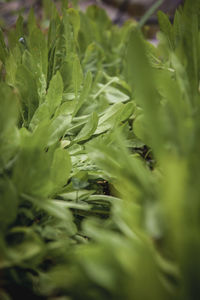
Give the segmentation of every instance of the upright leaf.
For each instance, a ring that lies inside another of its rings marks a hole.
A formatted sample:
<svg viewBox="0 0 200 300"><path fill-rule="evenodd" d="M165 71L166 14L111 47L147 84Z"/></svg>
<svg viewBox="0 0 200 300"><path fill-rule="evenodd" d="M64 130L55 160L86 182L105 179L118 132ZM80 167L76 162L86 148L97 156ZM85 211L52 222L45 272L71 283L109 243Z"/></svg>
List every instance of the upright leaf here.
<svg viewBox="0 0 200 300"><path fill-rule="evenodd" d="M84 82L84 84L82 90L80 94L80 97L78 99L77 104L73 113L73 116L77 116L76 115L83 104L86 99L87 101L87 97L89 96L90 89L91 91L92 81L92 76L91 72L87 72Z"/></svg>
<svg viewBox="0 0 200 300"><path fill-rule="evenodd" d="M73 65L73 69L72 78L74 90L76 100L77 99L79 90L83 80L83 75L82 70L78 56L76 56L74 58Z"/></svg>
<svg viewBox="0 0 200 300"><path fill-rule="evenodd" d="M5 65L5 61L8 54L8 52L4 39L3 33L0 27L0 59Z"/></svg>
<svg viewBox="0 0 200 300"><path fill-rule="evenodd" d="M67 12L69 16L70 23L71 23L73 27L74 35L75 39L77 40L80 27L80 19L78 11L72 8L71 8L67 10Z"/></svg>
<svg viewBox="0 0 200 300"><path fill-rule="evenodd" d="M54 188L53 189L54 192L59 189L66 184L70 174L71 168L71 160L69 155L67 151L61 148L58 148L54 153L54 155L51 167L51 179L53 183Z"/></svg>
<svg viewBox="0 0 200 300"><path fill-rule="evenodd" d="M50 115L52 116L55 112L58 106L61 104L63 91L63 83L62 78L59 71L52 77L52 78L49 86L46 98L46 100L48 104Z"/></svg>
<svg viewBox="0 0 200 300"><path fill-rule="evenodd" d="M47 74L47 64L48 60L47 53L47 43L44 36L41 31L36 26L31 33L30 38L30 51L34 58L36 66L37 65L39 65L46 78Z"/></svg>

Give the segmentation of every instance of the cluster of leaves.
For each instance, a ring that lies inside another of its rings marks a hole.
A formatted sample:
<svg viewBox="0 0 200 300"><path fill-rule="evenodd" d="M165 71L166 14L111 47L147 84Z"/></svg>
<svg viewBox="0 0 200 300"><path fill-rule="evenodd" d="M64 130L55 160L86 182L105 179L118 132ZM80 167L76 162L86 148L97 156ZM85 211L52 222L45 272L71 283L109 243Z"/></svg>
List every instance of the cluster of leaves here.
<svg viewBox="0 0 200 300"><path fill-rule="evenodd" d="M63 0L62 15L59 15L52 1L48 0L45 5L46 14L50 17L49 30L39 29L32 10L26 23L19 17L15 29L10 30L5 40L0 31L0 57L1 63L0 106L0 299L16 299L24 297L35 299L199 299L200 261L198 255L200 248L199 228L200 160L199 156L200 130L199 114L200 104L199 86L200 74L200 5L198 0L186 0L184 7L177 10L173 26L161 11L158 16L160 25L159 46L155 48L145 40L134 22L127 22L120 28L113 25L103 10L95 6L89 7L85 13L68 7Z"/></svg>

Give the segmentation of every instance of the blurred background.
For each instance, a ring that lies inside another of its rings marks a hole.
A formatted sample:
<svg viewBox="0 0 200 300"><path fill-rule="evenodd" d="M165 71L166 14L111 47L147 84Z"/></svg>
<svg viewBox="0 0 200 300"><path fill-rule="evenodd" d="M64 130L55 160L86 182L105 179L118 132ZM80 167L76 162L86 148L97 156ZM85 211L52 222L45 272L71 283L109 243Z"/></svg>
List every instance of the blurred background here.
<svg viewBox="0 0 200 300"><path fill-rule="evenodd" d="M83 0L75 1L71 0L73 1L68 1L70 6L70 2L79 2L80 8L84 10L90 5L95 4L105 8L108 13L114 22L120 24L124 22L128 18L133 17L138 20L156 1L154 0ZM34 8L40 16L41 12L40 11L42 4L46 0L40 1L42 0L0 0L0 9L1 25L6 24L7 26L11 26L15 23L18 12L25 15L31 7L35 7ZM174 13L176 9L184 0L164 0L159 9L161 9L167 13L173 18ZM156 16L152 16L148 23L156 23ZM62 1L54 0L55 4L59 6Z"/></svg>
<svg viewBox="0 0 200 300"><path fill-rule="evenodd" d="M128 19L133 18L138 21L158 0L52 0L56 5L59 11L62 2L68 1L69 6L76 5L78 4L81 10L86 10L89 5L97 5L105 9L112 20L116 24L120 26ZM14 26L17 18L19 14L23 15L25 21L32 6L34 10L38 19L42 19L43 17L42 6L49 2L46 0L0 0L0 25L2 29L6 32L10 27ZM163 0L162 3L151 17L147 20L145 29L146 37L154 41L158 29L156 11L160 9L167 13L172 22L175 11L178 7L178 6L184 2L184 0Z"/></svg>

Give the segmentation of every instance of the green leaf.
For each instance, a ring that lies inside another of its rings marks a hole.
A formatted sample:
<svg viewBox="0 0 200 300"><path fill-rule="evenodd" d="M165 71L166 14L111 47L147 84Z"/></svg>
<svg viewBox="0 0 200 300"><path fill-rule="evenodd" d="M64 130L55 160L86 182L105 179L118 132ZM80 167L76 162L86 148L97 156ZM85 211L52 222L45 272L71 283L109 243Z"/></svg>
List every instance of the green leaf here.
<svg viewBox="0 0 200 300"><path fill-rule="evenodd" d="M16 75L16 84L19 90L21 97L22 105L23 103L25 111L25 115L24 117L27 121L29 123L33 115L39 104L39 99L37 91L37 85L34 76L25 66L22 65L18 67Z"/></svg>
<svg viewBox="0 0 200 300"><path fill-rule="evenodd" d="M49 179L50 169L50 165L49 156L42 150L37 147L30 147L25 144L21 151L18 159L15 166L13 174L13 181L17 188L19 194L22 193L26 193L30 195L44 196L49 193L50 183ZM34 160L34 165L33 163Z"/></svg>
<svg viewBox="0 0 200 300"><path fill-rule="evenodd" d="M78 134L73 141L78 143L78 142L89 139L94 133L97 128L98 122L98 117L96 112L93 112L84 126Z"/></svg>
<svg viewBox="0 0 200 300"><path fill-rule="evenodd" d="M69 8L67 11L67 12L69 16L70 23L71 23L73 27L74 35L74 36L77 41L79 31L80 29L80 19L78 11L72 8Z"/></svg>
<svg viewBox="0 0 200 300"><path fill-rule="evenodd" d="M59 189L66 184L70 174L71 168L71 160L69 155L67 151L61 148L58 148L54 153L53 161L51 167L51 179L53 183L54 187L54 190L58 190Z"/></svg>
<svg viewBox="0 0 200 300"><path fill-rule="evenodd" d="M57 222L58 222L58 226L65 229L65 233L69 234L71 236L75 235L77 230L75 224L74 224L72 215L68 208L62 204L62 200L60 204L59 201L44 199L43 200L45 201L41 201L41 199L35 198L31 196L27 195L23 195L25 199L31 201L34 205L48 213L49 216L56 218Z"/></svg>
<svg viewBox="0 0 200 300"><path fill-rule="evenodd" d="M47 66L48 62L47 49L47 43L44 36L40 30L36 27L31 33L30 38L30 42L29 40L30 46L30 51L33 57L34 57L35 63L37 66L38 64L41 69L41 70L45 76L46 79L47 73Z"/></svg>
<svg viewBox="0 0 200 300"><path fill-rule="evenodd" d="M1 106L0 113L0 172L2 171L1 169L6 167L10 159L14 157L17 153L17 149L19 146L19 134L16 126L18 118L18 110L19 112L18 105L19 105L18 100L16 96L13 92L9 86L2 82L0 84L0 108Z"/></svg>
<svg viewBox="0 0 200 300"><path fill-rule="evenodd" d="M43 241L42 241L37 233L35 233L33 229L29 227L25 227L20 226L16 227L15 227L10 230L10 235L13 239L14 240L16 236L21 236L21 242L16 243L9 248L7 252L7 257L9 258L11 266L35 267L38 263L40 263L44 254L44 246Z"/></svg>
<svg viewBox="0 0 200 300"><path fill-rule="evenodd" d="M24 30L23 26L24 20L22 16L20 15L19 15L17 20L16 23L16 35L17 41L20 37L24 36Z"/></svg>
<svg viewBox="0 0 200 300"><path fill-rule="evenodd" d="M159 152L160 146L164 143L163 138L164 140L162 129L162 117L160 113L161 104L160 103L160 96L157 91L156 76L157 75L156 70L151 67L148 57L147 57L145 44L141 34L138 30L134 30L130 36L127 53L127 79L135 93L135 99L139 106L141 106L144 111L145 123L146 123L145 127L150 129L146 132L149 136L149 140L151 140L151 146ZM156 132L156 135L152 134L152 133Z"/></svg>
<svg viewBox="0 0 200 300"><path fill-rule="evenodd" d="M131 103L123 104L119 102L120 103L114 103L116 104L110 106L99 119L98 127L97 128L94 134L100 134L110 129L113 129L123 121L127 119L132 113L134 108L134 105Z"/></svg>
<svg viewBox="0 0 200 300"><path fill-rule="evenodd" d="M30 35L32 31L37 27L36 20L34 13L34 9L32 8L31 7L28 17L28 27L29 33Z"/></svg>
<svg viewBox="0 0 200 300"><path fill-rule="evenodd" d="M71 122L71 117L66 115L60 115L53 120L52 121L49 127L49 131L50 135L48 142L48 146L50 146L58 142L62 137L66 131L68 129Z"/></svg>
<svg viewBox="0 0 200 300"><path fill-rule="evenodd" d="M78 97L78 93L83 80L83 75L82 70L79 59L77 56L74 57L73 66L72 79L74 90L76 100Z"/></svg>
<svg viewBox="0 0 200 300"><path fill-rule="evenodd" d="M17 212L18 202L17 194L15 188L9 180L1 180L0 183L0 193L1 197L0 206L0 225L1 230L6 229L7 226L13 222L14 222L17 216Z"/></svg>
<svg viewBox="0 0 200 300"><path fill-rule="evenodd" d="M157 0L147 11L141 19L139 23L139 27L141 28L146 22L150 17L161 5L162 4L164 0Z"/></svg>
<svg viewBox="0 0 200 300"><path fill-rule="evenodd" d="M159 11L158 14L158 18L160 29L166 36L170 47L173 51L174 48L173 31L172 25L169 20L168 16L161 11Z"/></svg>
<svg viewBox="0 0 200 300"><path fill-rule="evenodd" d="M121 199L116 197L104 195L90 195L87 200L87 202L103 203L106 202L111 203L111 204L117 201L121 201Z"/></svg>
<svg viewBox="0 0 200 300"><path fill-rule="evenodd" d="M83 88L82 90L79 98L77 104L73 113L73 117L76 116L76 115L83 104L86 99L87 101L87 98L89 95L91 89L92 83L92 76L91 72L87 72L84 82Z"/></svg>
<svg viewBox="0 0 200 300"><path fill-rule="evenodd" d="M3 33L0 27L0 59L5 65L6 58L8 54L8 52L4 39Z"/></svg>
<svg viewBox="0 0 200 300"><path fill-rule="evenodd" d="M108 108L105 112L99 119L98 127L97 128L95 132L95 134L99 134L108 130L112 128L113 128L114 124L116 123L116 119L120 112L123 104L119 103L116 103Z"/></svg>
<svg viewBox="0 0 200 300"><path fill-rule="evenodd" d="M59 72L57 72L56 75L53 76L50 82L46 98L46 101L48 104L50 115L51 117L55 112L56 110L59 106L61 104L63 91L63 83L62 78Z"/></svg>
<svg viewBox="0 0 200 300"><path fill-rule="evenodd" d="M33 116L29 125L29 128L33 131L37 125L41 123L41 122L45 120L49 120L50 118L49 108L47 104L48 103L44 103L40 105L35 112Z"/></svg>
<svg viewBox="0 0 200 300"><path fill-rule="evenodd" d="M14 127L16 124L18 116L18 105L17 98L10 87L6 84L2 82L0 84L0 107L1 105L0 114L0 136L2 135L8 130Z"/></svg>
<svg viewBox="0 0 200 300"><path fill-rule="evenodd" d="M113 104L119 102L125 102L129 100L130 99L129 96L124 93L117 88L110 86L108 86L104 91L105 96L109 103Z"/></svg>

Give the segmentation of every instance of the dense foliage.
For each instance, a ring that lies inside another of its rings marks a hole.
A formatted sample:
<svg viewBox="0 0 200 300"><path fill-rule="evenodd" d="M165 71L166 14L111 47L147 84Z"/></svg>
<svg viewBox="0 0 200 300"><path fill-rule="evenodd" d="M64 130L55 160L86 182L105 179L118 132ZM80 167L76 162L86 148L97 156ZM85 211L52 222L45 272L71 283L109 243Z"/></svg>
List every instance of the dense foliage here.
<svg viewBox="0 0 200 300"><path fill-rule="evenodd" d="M200 235L200 154L200 96L199 92L200 74L200 1L185 0L185 5L176 12L173 25L162 11L158 15L160 30L158 35L159 45L155 47L145 40L136 23L129 21L120 28L113 25L103 10L95 6L89 7L86 13L65 6L63 1L62 14L58 13L52 1L48 0L44 8L46 19L38 26L32 10L26 23L20 15L14 29L10 30L6 36L0 31L0 188L0 299L118 299L155 300L173 299L188 300L200 298ZM46 31L47 17L50 21Z"/></svg>

